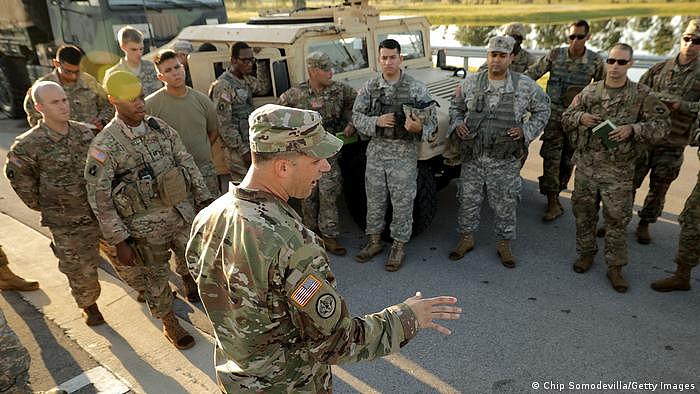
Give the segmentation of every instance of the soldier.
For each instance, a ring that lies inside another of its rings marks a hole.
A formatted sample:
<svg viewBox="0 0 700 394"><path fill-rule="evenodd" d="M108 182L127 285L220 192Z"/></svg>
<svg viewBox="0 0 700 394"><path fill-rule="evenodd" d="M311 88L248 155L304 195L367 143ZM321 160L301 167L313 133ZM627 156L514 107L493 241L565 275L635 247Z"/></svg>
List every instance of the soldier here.
<svg viewBox="0 0 700 394"><path fill-rule="evenodd" d="M510 71L519 73L523 73L532 65L537 61L537 58L527 50L521 47L523 41L526 34L526 27L521 23L513 22L505 25L502 28L504 36L509 36L515 39L515 43L513 50L513 59L509 67ZM478 70L480 72L488 69L488 62L484 62Z"/></svg>
<svg viewBox="0 0 700 394"><path fill-rule="evenodd" d="M396 352L415 336L419 328L432 328L446 335L451 332L431 319L458 320L461 309L455 306L456 298L443 296L424 300L419 293L404 302L361 318L350 317L346 303L336 290L336 281L319 237L302 224L302 219L288 204L288 197L306 198L323 173L331 169L326 159L339 152L342 142L324 130L319 113L268 104L256 110L250 117L250 142L253 164L243 182L198 215L193 226L187 253L189 264L196 276L205 309L214 327L216 339L215 357L217 380L221 391L230 393L287 392L332 392L331 364L372 359Z"/></svg>
<svg viewBox="0 0 700 394"><path fill-rule="evenodd" d="M6 176L16 193L28 207L41 212L41 224L49 228L52 236L51 248L59 261L59 270L66 275L73 296L79 308L83 309L83 316L88 326L103 324L104 320L96 304L101 291L98 279L100 229L88 203L83 175L89 145L95 134L93 126L69 120L70 112L68 98L60 85L50 80L35 83L31 90L32 102L44 118L30 130L16 138L8 154L5 169Z"/></svg>
<svg viewBox="0 0 700 394"><path fill-rule="evenodd" d="M138 77L143 87L144 94L148 95L161 88L163 84L157 77L157 71L153 63L142 58L144 50L143 33L131 26L125 26L120 29L117 34L120 47L125 56L119 60L117 64L106 70L103 81L108 80L109 76L115 72L120 71L124 71L132 73Z"/></svg>
<svg viewBox="0 0 700 394"><path fill-rule="evenodd" d="M0 244L0 290L7 290L30 291L35 290L39 288L39 284L37 281L27 280L18 276L11 271L9 267L9 262L6 255L2 249Z"/></svg>
<svg viewBox="0 0 700 394"><path fill-rule="evenodd" d="M535 64L528 68L525 74L536 81L546 73L550 72L546 90L551 100L551 113L549 121L544 130L540 154L543 159L543 174L539 179L540 193L546 195L548 203L542 220L551 221L563 214L563 208L559 200L559 193L567 187L573 170L572 159L574 148L563 132L561 122L562 113L569 105L574 96L593 80L598 81L604 77L603 57L586 48L585 44L590 37L590 28L586 21L580 20L571 24L568 29L569 46L552 49Z"/></svg>
<svg viewBox="0 0 700 394"><path fill-rule="evenodd" d="M457 246L448 256L453 260L459 260L474 247L473 232L478 228L484 185L488 195L489 202L495 214L496 249L503 265L512 269L517 261L510 250L510 243L516 236L516 209L521 188L520 165L528 144L537 137L549 118L549 99L539 86L529 77L511 70L510 65L514 57L513 50L516 41L510 36L499 36L489 39L487 58L488 70L469 75L458 90L450 107L450 132L456 133L461 140L461 158L462 166L458 186L458 230L460 237Z"/></svg>
<svg viewBox="0 0 700 394"><path fill-rule="evenodd" d="M270 90L271 84L269 73L263 62L257 62L252 48L244 42L238 42L231 47L231 65L210 87L209 96L215 103L221 127L220 134L226 163L229 169L231 180L235 183L239 183L245 175L250 165L250 153L248 145L248 116L253 112L253 95L265 95ZM254 67L257 63L256 76L251 76Z"/></svg>
<svg viewBox="0 0 700 394"><path fill-rule="evenodd" d="M332 80L333 73L332 69L333 65L329 56L321 52L313 52L307 58L307 68L309 79L290 89L280 96L279 103L281 105L317 111L321 114L324 128L333 134L343 132L345 136L350 137L356 132L352 122L352 107L357 93L348 85ZM337 200L342 188L341 175L337 157L327 158L331 169L321 177L310 196L302 201L302 208L304 224L315 231L319 231L324 243L326 250L335 255L346 255L346 250L337 240L339 233Z"/></svg>
<svg viewBox="0 0 700 394"><path fill-rule="evenodd" d="M684 150L689 141L691 126L700 106L700 80L698 56L700 49L700 20L691 20L681 37L680 52L675 58L655 64L640 79L640 83L648 85L671 108L671 132L666 139L657 144L650 146L637 162L635 178L635 188L639 188L646 174L650 172L649 191L645 199L643 208L638 212L640 219L636 232L636 239L641 244L648 244L652 241L649 232L649 224L655 222L662 213L666 194L672 182L678 177L683 160Z"/></svg>
<svg viewBox="0 0 700 394"><path fill-rule="evenodd" d="M177 248L186 244L187 231L193 218L192 195L199 209L210 201L210 195L200 173L176 132L160 119L153 117L145 118L142 87L136 76L127 72L120 71L111 74L105 82L109 101L115 106L116 116L93 141L89 150L84 175L87 181L87 196L106 241L116 247L119 264L139 267L145 288L144 296L152 315L163 322L164 336L180 350L194 346L194 338L181 327L172 310L173 297L168 284L170 249L174 249L178 258L184 258L184 251Z"/></svg>
<svg viewBox="0 0 700 394"><path fill-rule="evenodd" d="M382 74L371 79L359 90L353 109L353 123L360 134L371 138L367 150L367 163L365 176L367 203L367 225L368 243L354 258L359 262L365 263L383 250L381 234L385 226L386 202L389 196L393 209L393 215L390 227L393 244L384 268L391 272L398 270L405 258L405 245L411 237L413 217L412 213L417 183L417 142L423 138L427 138L437 131L437 114L433 107L428 113L424 120L412 114L402 117L404 105L415 106L433 101L426 85L403 72L401 68L402 61L400 44L395 40L387 39L380 43L378 60L382 69Z"/></svg>
<svg viewBox="0 0 700 394"><path fill-rule="evenodd" d="M634 83L627 78L627 71L633 64L633 49L627 44L618 43L613 46L607 58L608 65L605 80L596 82L588 86L578 95L562 116L562 125L570 135L575 147L574 162L576 166L575 185L572 199L574 215L576 219L576 248L578 256L573 268L576 273L584 273L592 266L597 249L595 237L599 198L603 205L603 215L607 228L605 239L605 259L608 266L607 276L616 292L625 292L629 285L622 275L622 267L626 265L628 259L625 229L631 218L634 195L634 165L639 145L656 142L666 136L670 125L668 108L657 98L650 94L650 89L645 85ZM599 135L590 130L603 122L608 122L610 130Z"/></svg>
<svg viewBox="0 0 700 394"><path fill-rule="evenodd" d="M179 40L174 44L173 49L177 55L179 62L183 65L185 73L185 86L192 87L191 73L190 72L188 62L188 58L189 54L193 52L193 45L188 41L183 40Z"/></svg>
<svg viewBox="0 0 700 394"><path fill-rule="evenodd" d="M80 71L80 65L83 55L81 48L71 45L63 45L59 47L53 62L55 69L37 80L36 83L43 81L53 81L62 86L70 102L70 120L93 124L97 129L101 129L114 115L113 108L108 102L106 93L101 85L90 75ZM41 117L40 113L35 109L30 90L26 94L24 102L24 109L27 114L27 121L31 127L36 126Z"/></svg>
<svg viewBox="0 0 700 394"><path fill-rule="evenodd" d="M675 272L671 277L655 281L651 285L652 289L661 292L667 292L675 290L690 290L690 275L693 268L697 266L700 261L700 171L696 184L691 194L688 198L685 204L684 209L679 217L679 222L681 227L678 245L678 251L675 260L677 267ZM700 129L695 129L695 135L693 139L690 143L694 146L700 146ZM700 150L698 150L698 158L700 158Z"/></svg>

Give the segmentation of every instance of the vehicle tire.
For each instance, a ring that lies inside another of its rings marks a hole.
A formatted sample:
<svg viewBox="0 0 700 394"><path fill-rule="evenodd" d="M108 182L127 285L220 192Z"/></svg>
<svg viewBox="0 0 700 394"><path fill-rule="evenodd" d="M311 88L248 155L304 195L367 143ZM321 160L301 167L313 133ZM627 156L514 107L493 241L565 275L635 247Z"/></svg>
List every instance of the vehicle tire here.
<svg viewBox="0 0 700 394"><path fill-rule="evenodd" d="M420 165L424 163L419 163L418 169L417 186L417 190L416 197L414 201L412 235L415 236L426 230L432 222L437 212L437 188L436 181L431 165Z"/></svg>
<svg viewBox="0 0 700 394"><path fill-rule="evenodd" d="M366 142L359 142L343 147L339 163L343 179L343 192L347 208L353 220L363 231L366 227L366 214L367 210L365 184L366 154Z"/></svg>
<svg viewBox="0 0 700 394"><path fill-rule="evenodd" d="M30 83L24 58L4 56L0 58L0 110L12 118L20 118L24 116L23 101Z"/></svg>

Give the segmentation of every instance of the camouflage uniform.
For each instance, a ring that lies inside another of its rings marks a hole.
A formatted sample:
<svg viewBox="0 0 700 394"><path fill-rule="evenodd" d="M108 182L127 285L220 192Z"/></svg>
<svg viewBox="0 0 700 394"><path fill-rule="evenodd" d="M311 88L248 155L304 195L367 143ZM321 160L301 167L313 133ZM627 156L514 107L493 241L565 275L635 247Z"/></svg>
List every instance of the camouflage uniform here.
<svg viewBox="0 0 700 394"><path fill-rule="evenodd" d="M284 392L313 393L330 393L332 389L331 364L374 359L397 351L417 334L418 323L411 308L403 303L360 318L350 317L346 303L336 290L336 282L319 237L303 225L301 218L286 202L271 194L257 190L235 187L196 217L193 227L187 254L191 269L197 278L203 303L215 330L215 358L217 378L221 391L231 393ZM321 120L317 113L267 105L251 114L251 150L258 152L282 152L307 147L303 152L317 158L327 157L340 150L341 141L317 127Z"/></svg>
<svg viewBox="0 0 700 394"><path fill-rule="evenodd" d="M30 355L17 336L9 325L1 309L0 312L0 393L17 394L29 394L33 393L29 384L29 379Z"/></svg>
<svg viewBox="0 0 700 394"><path fill-rule="evenodd" d="M236 183L240 182L246 174L248 168L244 161L243 157L249 154L248 117L254 109L253 96L266 94L272 85L269 76L269 72L264 66L264 62L257 62L257 78L250 75L239 78L235 76L232 69L226 71L217 78L212 84L209 91L209 96L216 106L220 127L219 131L222 142L225 160L230 172L231 180Z"/></svg>
<svg viewBox="0 0 700 394"><path fill-rule="evenodd" d="M195 214L187 190L191 189L196 203L200 204L209 199L210 195L200 173L176 132L160 119L153 117L142 123L144 133L135 132L116 116L91 143L84 175L87 182L87 196L106 241L113 246L125 240L133 248L137 256L132 275L122 278L137 290L145 290L145 298L154 317L161 318L172 310L172 295L168 283L170 248L176 253L176 259L183 260L188 228ZM174 201L168 202L163 191L169 175L175 177L184 189ZM187 274L178 268L179 275ZM185 263L180 263L178 267L186 267Z"/></svg>
<svg viewBox="0 0 700 394"><path fill-rule="evenodd" d="M573 169L572 157L575 149L564 135L561 123L561 117L563 112L569 105L574 96L592 81L598 81L604 77L604 65L603 58L587 48L583 56L576 58L571 58L567 47L553 49L535 63L524 74L536 81L546 73L550 73L546 91L551 101L551 113L549 121L544 129L540 154L543 159L543 174L539 179L539 186L541 194L558 193L566 188L570 179Z"/></svg>
<svg viewBox="0 0 700 394"><path fill-rule="evenodd" d="M461 142L461 172L458 184L458 233L467 234L474 232L478 227L484 186L486 186L489 202L495 214L495 231L498 238L511 240L516 238L516 209L521 188L520 164L527 145L538 136L549 117L549 99L538 85L526 75L508 71L504 86L498 89L490 85L487 70L467 76L450 105L450 134L461 124L465 123L469 130L468 138ZM514 141L505 131L513 127L522 127L524 139Z"/></svg>
<svg viewBox="0 0 700 394"><path fill-rule="evenodd" d="M323 120L323 127L332 134L343 132L344 128L352 121L352 107L357 93L348 85L333 81L331 85L325 88L320 92L316 92L310 87L308 82L303 82L296 87L290 89L280 96L279 103L280 105L313 110L319 112ZM335 237L339 236L337 199L342 189L342 181L337 156L327 159L332 169L321 177L311 196L302 201L303 222L308 227L312 229L318 228L323 236L330 237Z"/></svg>
<svg viewBox="0 0 700 394"><path fill-rule="evenodd" d="M384 228L388 196L391 200L393 215L390 227L392 237L395 241L408 242L411 236L413 217L413 205L417 190L417 144L419 140L431 137L437 130L437 112L432 108L423 124L422 134L408 133L400 122L393 128L381 128L376 125L377 118L382 114L401 111L402 104L413 105L432 101L429 91L424 83L413 78L402 71L399 81L393 84L387 83L381 74L369 80L359 91L353 107L353 122L359 134L371 138L367 148L367 161L365 177L367 202L367 234L380 234Z"/></svg>
<svg viewBox="0 0 700 394"><path fill-rule="evenodd" d="M147 96L163 87L163 83L157 78L157 70L154 63L142 58L138 75L130 68L126 62L125 58L121 58L118 63L106 70L103 81L107 81L110 75L118 71L125 71L136 75L139 79L142 85L144 95Z"/></svg>
<svg viewBox="0 0 700 394"><path fill-rule="evenodd" d="M61 85L65 92L70 104L71 112L70 119L81 122L91 123L95 119L99 119L104 126L114 115L114 109L107 99L107 94L101 85L89 74L82 72L76 83L66 84L62 83L56 69L40 78L35 82L48 81L52 81ZM27 121L31 127L35 126L43 116L34 108L34 103L31 97L30 91L28 91L24 100L24 109L27 114Z"/></svg>
<svg viewBox="0 0 700 394"><path fill-rule="evenodd" d="M575 185L572 200L574 214L576 218L576 249L579 256L591 256L597 253L595 234L598 217L599 195L603 205L603 215L607 228L605 239L605 259L609 267L627 265L626 227L631 218L634 194L633 182L635 161L639 147L646 143L657 142L667 136L670 123L666 106L650 93L649 87L628 80L624 87L616 89L606 88L602 80L585 87L562 116L562 122L576 148L574 162L576 166ZM590 113L619 126L630 124L634 130L632 136L613 147L607 149L601 139L579 123L583 113Z"/></svg>
<svg viewBox="0 0 700 394"><path fill-rule="evenodd" d="M700 171L696 184L691 194L686 201L683 211L679 217L680 229L678 248L676 259L677 263L693 267L697 266L700 261ZM697 156L700 160L700 149Z"/></svg>

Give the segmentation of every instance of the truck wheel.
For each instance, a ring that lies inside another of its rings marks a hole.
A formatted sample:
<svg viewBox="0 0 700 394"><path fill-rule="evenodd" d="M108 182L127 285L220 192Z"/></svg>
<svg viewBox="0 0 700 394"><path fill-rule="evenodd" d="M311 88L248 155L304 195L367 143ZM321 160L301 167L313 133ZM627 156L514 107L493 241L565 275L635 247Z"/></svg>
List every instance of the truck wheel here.
<svg viewBox="0 0 700 394"><path fill-rule="evenodd" d="M365 151L366 143L361 143L351 144L343 148L343 152L339 160L343 181L343 192L347 208L353 220L363 231L366 227L366 215L367 209L365 189L365 180L366 158ZM364 147L358 146L364 144Z"/></svg>
<svg viewBox="0 0 700 394"><path fill-rule="evenodd" d="M417 189L416 197L414 201L412 235L418 235L429 227L433 220L437 211L437 187L435 178L431 166L419 164L418 168Z"/></svg>
<svg viewBox="0 0 700 394"><path fill-rule="evenodd" d="M17 57L0 57L0 110L13 118L20 118L24 116L23 102L26 92L30 85L25 60Z"/></svg>

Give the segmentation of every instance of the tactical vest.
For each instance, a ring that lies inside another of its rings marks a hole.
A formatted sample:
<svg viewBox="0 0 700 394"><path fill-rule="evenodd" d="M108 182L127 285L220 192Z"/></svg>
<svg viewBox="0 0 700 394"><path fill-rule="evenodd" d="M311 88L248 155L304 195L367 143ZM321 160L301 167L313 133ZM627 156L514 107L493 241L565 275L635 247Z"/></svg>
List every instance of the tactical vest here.
<svg viewBox="0 0 700 394"><path fill-rule="evenodd" d="M168 127L165 123L158 121L154 118L149 118L146 127L150 129L145 135L129 140L121 130L108 129L108 134L114 138L124 151L126 156L136 159L134 167L126 168L119 168L112 183L112 195L115 207L122 218L126 218L136 215L146 213L154 209L172 207L185 200L188 196L190 181L188 173L175 163L172 148L169 142ZM149 132L159 134L149 136Z"/></svg>
<svg viewBox="0 0 700 394"><path fill-rule="evenodd" d="M420 134L407 131L405 127L406 118L402 106L403 104L412 105L414 102L410 95L411 78L402 73L401 79L393 86L393 95L388 95L385 89L380 88L381 77L376 78L369 87L370 101L370 116L378 116L390 113L394 113L396 122L394 127L382 127L376 126L376 136L387 139L397 139L411 141L416 141L420 139Z"/></svg>
<svg viewBox="0 0 700 394"><path fill-rule="evenodd" d="M469 130L469 138L461 141L462 163L479 158L484 154L495 159L503 159L522 158L524 154L524 139L514 140L506 133L509 128L522 126L516 119L515 110L515 97L518 87L520 74L510 72L514 91L501 94L499 102L494 108L490 108L486 92L489 84L487 71L482 71L477 75L473 105L468 110L465 117L465 122Z"/></svg>
<svg viewBox="0 0 700 394"><path fill-rule="evenodd" d="M253 98L253 94L247 86L241 86L241 82L235 78L231 73L227 71L220 75L225 80L230 83L235 92L235 97L232 97L232 110L231 114L232 118L232 123L237 126L244 140L245 141L249 141L249 132L248 117L254 111Z"/></svg>
<svg viewBox="0 0 700 394"><path fill-rule="evenodd" d="M695 120L698 114L687 114L680 111L672 111L670 116L671 122L671 133L664 141L661 145L668 146L681 147L687 145L689 142L691 127ZM684 101L695 102L700 101L700 61L695 60L695 70L691 72L691 76L692 80L690 89L683 92L680 98ZM664 63L663 67L659 73L659 79L670 79L675 63L675 59L670 59Z"/></svg>
<svg viewBox="0 0 700 394"><path fill-rule="evenodd" d="M584 55L586 62L579 62L569 61L568 51L567 47L553 49L551 57L552 61L549 79L547 85L546 91L550 98L552 105L568 107L576 94L589 84L594 76L596 67L596 55L593 51L586 49Z"/></svg>

